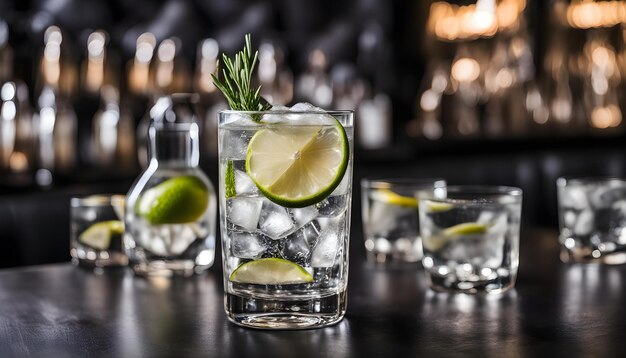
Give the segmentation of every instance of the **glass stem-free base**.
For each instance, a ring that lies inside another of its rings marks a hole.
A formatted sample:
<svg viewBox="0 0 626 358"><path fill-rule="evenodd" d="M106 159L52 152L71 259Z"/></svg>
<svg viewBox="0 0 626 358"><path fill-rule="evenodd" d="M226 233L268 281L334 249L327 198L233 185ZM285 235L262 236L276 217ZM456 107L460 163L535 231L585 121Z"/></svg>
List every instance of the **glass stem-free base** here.
<svg viewBox="0 0 626 358"><path fill-rule="evenodd" d="M620 265L626 263L626 251L602 252L598 250L586 249L569 249L563 246L561 247L560 258L563 263L598 263L612 265Z"/></svg>
<svg viewBox="0 0 626 358"><path fill-rule="evenodd" d="M279 300L249 297L226 293L226 310L228 319L235 324L245 327L263 329L286 330L293 330L319 328L336 324L342 319L346 312L347 292L340 293L329 296L318 298L291 300Z"/></svg>
<svg viewBox="0 0 626 358"><path fill-rule="evenodd" d="M90 268L113 267L125 266L128 265L128 259L125 254L118 252L101 252L96 250L79 248L74 248L70 251L72 258L72 263L77 266L81 266Z"/></svg>
<svg viewBox="0 0 626 358"><path fill-rule="evenodd" d="M156 276L165 277L178 276L189 277L195 274L201 273L207 270L212 265L205 265L199 266L192 260L153 260L146 263L131 263L131 266L135 274L142 276Z"/></svg>
<svg viewBox="0 0 626 358"><path fill-rule="evenodd" d="M492 279L472 281L462 281L458 280L453 276L443 276L429 273L430 287L434 290L444 292L478 293L483 292L490 294L498 294L506 291L514 286L516 274L510 273L512 274L497 277Z"/></svg>

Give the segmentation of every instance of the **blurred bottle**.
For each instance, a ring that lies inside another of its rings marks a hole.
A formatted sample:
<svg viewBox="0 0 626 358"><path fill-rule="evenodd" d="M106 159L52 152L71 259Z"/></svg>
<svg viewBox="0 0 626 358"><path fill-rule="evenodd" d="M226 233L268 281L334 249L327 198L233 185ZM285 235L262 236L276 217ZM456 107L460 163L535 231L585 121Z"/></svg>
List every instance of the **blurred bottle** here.
<svg viewBox="0 0 626 358"><path fill-rule="evenodd" d="M357 91L352 94L353 98L359 98L357 105L357 115L362 125L357 127L357 141L363 149L380 149L391 145L393 138L393 114L391 101L388 95L381 90L382 82L380 68L386 62L383 54L390 51L386 48L384 32L376 22L367 24L359 37L357 61L361 73L365 78L365 85L352 87L352 91Z"/></svg>
<svg viewBox="0 0 626 358"><path fill-rule="evenodd" d="M211 75L217 73L218 67L219 46L216 40L212 38L207 38L200 42L197 51L197 58L196 69L194 77L194 86L195 92L199 94L198 111L201 119L203 118L201 125L202 131L200 140L201 152L213 156L217 156L217 113L222 110L228 108L227 104L215 86Z"/></svg>
<svg viewBox="0 0 626 358"><path fill-rule="evenodd" d="M322 108L328 108L332 102L333 98L332 88L330 78L327 72L328 65L326 54L320 49L315 49L310 52L308 59L308 65L306 70L296 81L296 97L298 101L305 101Z"/></svg>
<svg viewBox="0 0 626 358"><path fill-rule="evenodd" d="M57 26L51 26L45 32L44 41L45 45L41 60L39 80L43 85L38 99L39 112L34 116L38 145L38 168L36 178L38 184L44 186L52 184L53 174L68 174L76 167L77 153L77 118L68 98L71 93L72 83L64 78L65 73L76 73L71 70L64 70L72 66L66 64L66 58L61 46L63 38L61 31ZM73 75L68 75L74 79Z"/></svg>
<svg viewBox="0 0 626 358"><path fill-rule="evenodd" d="M157 54L154 71L154 85L157 92L162 95L167 94L171 94L179 92L189 92L191 89L191 76L189 66L186 59L182 55L181 48L182 44L178 38L169 38L162 41L159 45L157 50Z"/></svg>
<svg viewBox="0 0 626 358"><path fill-rule="evenodd" d="M120 98L118 90L114 87L110 85L106 85L101 88L100 94L101 100L100 107L93 118L92 149L93 157L97 165L102 168L107 168L115 167L116 170L127 172L133 169L135 164L135 139L134 120L128 111L120 107Z"/></svg>
<svg viewBox="0 0 626 358"><path fill-rule="evenodd" d="M87 41L87 55L83 62L82 69L82 88L92 94L98 95L102 86L109 85L119 87L116 64L108 50L108 34L102 30L98 30L89 34Z"/></svg>
<svg viewBox="0 0 626 358"><path fill-rule="evenodd" d="M274 105L288 105L293 99L293 75L291 71L285 64L285 53L284 48L274 42L265 41L260 45L259 50L258 76L261 86L262 84L261 96Z"/></svg>

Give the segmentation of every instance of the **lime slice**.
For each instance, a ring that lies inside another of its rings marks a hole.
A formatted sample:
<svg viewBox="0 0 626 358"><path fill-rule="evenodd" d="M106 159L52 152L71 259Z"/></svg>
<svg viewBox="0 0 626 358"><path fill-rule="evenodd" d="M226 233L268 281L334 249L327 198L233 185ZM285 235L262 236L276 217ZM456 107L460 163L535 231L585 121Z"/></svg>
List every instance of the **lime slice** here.
<svg viewBox="0 0 626 358"><path fill-rule="evenodd" d="M122 235L124 232L124 224L120 221L114 220L112 221L105 221L96 223L92 225L82 233L80 234L79 239L80 243L98 250L104 250L110 247L112 237L115 235Z"/></svg>
<svg viewBox="0 0 626 358"><path fill-rule="evenodd" d="M436 252L450 242L465 236L483 234L487 232L490 226L488 225L475 222L468 222L455 225L444 230L440 234L436 234L429 237L423 237L422 240L424 248L432 252Z"/></svg>
<svg viewBox="0 0 626 358"><path fill-rule="evenodd" d="M478 234L482 234L488 231L489 225L475 222L466 222L468 223L463 223L452 226L447 228L443 231L443 235L448 237L453 236L457 236Z"/></svg>
<svg viewBox="0 0 626 358"><path fill-rule="evenodd" d="M454 205L447 203L432 201L429 200L425 202L426 208L429 213L435 213L444 212L450 210L454 207Z"/></svg>
<svg viewBox="0 0 626 358"><path fill-rule="evenodd" d="M188 223L196 221L203 215L207 208L208 204L208 188L200 179L194 176L180 176L169 179L154 187L148 190L139 198L136 208L138 214L153 224L165 224Z"/></svg>
<svg viewBox="0 0 626 358"><path fill-rule="evenodd" d="M246 172L263 194L272 201L283 206L293 208L300 208L320 202L330 194L340 184L347 167L349 156L348 140L344 128L335 118L333 125L303 125L291 126L283 124L260 130L253 136L248 145L246 164Z"/></svg>
<svg viewBox="0 0 626 358"><path fill-rule="evenodd" d="M381 201L387 203L404 207L414 208L418 208L418 200L415 198L406 196L402 196L388 189L379 189L371 192L371 198L375 200Z"/></svg>
<svg viewBox="0 0 626 358"><path fill-rule="evenodd" d="M291 261L280 258L265 258L248 262L241 265L230 275L229 280L233 282L257 284L295 284L311 282L315 279L301 266Z"/></svg>

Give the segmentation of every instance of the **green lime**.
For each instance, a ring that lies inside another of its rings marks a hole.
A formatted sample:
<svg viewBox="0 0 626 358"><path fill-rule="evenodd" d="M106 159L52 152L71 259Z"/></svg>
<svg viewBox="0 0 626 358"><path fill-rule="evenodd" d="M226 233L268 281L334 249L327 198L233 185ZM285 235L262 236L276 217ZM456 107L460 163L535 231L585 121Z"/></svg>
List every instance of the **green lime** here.
<svg viewBox="0 0 626 358"><path fill-rule="evenodd" d="M195 176L179 176L167 180L148 190L139 198L136 208L138 214L153 224L170 224L189 223L198 220L205 212L208 206L209 194L208 189L204 182Z"/></svg>
<svg viewBox="0 0 626 358"><path fill-rule="evenodd" d="M422 240L424 248L432 252L436 252L450 242L468 235L477 235L486 233L489 229L489 225L475 222L468 222L455 225L444 229L440 234L436 234L429 237L423 237Z"/></svg>
<svg viewBox="0 0 626 358"><path fill-rule="evenodd" d="M425 204L426 208L429 213L437 213L444 212L450 210L454 207L454 205L447 203L432 201L429 200L425 202Z"/></svg>
<svg viewBox="0 0 626 358"><path fill-rule="evenodd" d="M234 168L232 160L228 160L224 179L225 187L225 194L226 198L231 198L236 196L237 195L236 190L235 179L235 175Z"/></svg>
<svg viewBox="0 0 626 358"><path fill-rule="evenodd" d="M113 236L118 235L122 235L124 232L124 226L123 222L116 220L106 221L96 223L92 225L79 235L79 241L80 243L99 250L104 250L109 248Z"/></svg>
<svg viewBox="0 0 626 358"><path fill-rule="evenodd" d="M418 201L415 197L402 196L394 192L389 189L379 189L371 192L371 198L375 200L399 206L411 208L418 208Z"/></svg>
<svg viewBox="0 0 626 358"><path fill-rule="evenodd" d="M349 158L349 147L346 132L340 123L335 119L333 125L278 125L260 130L253 136L248 145L246 163L246 172L263 194L272 201L285 207L298 208L318 203L328 196L340 183L346 170Z"/></svg>
<svg viewBox="0 0 626 358"><path fill-rule="evenodd" d="M280 258L264 258L258 260L250 261L241 265L230 275L229 280L233 282L257 284L294 284L311 282L314 280L311 274L306 271L303 267L291 261Z"/></svg>
<svg viewBox="0 0 626 358"><path fill-rule="evenodd" d="M482 234L488 231L489 225L475 222L466 222L468 223L463 223L452 226L447 228L443 231L443 235L448 237L453 236L457 236L478 234Z"/></svg>

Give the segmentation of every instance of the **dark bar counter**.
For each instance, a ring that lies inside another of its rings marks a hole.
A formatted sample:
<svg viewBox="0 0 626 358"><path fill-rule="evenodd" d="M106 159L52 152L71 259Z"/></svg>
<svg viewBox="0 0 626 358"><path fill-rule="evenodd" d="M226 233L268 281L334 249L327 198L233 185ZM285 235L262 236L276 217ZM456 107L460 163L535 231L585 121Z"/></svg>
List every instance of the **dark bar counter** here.
<svg viewBox="0 0 626 358"><path fill-rule="evenodd" d="M623 341L626 330L626 265L614 266L563 264L559 262L556 231L525 228L522 233L520 274L516 288L500 296L491 296L436 293L429 290L421 267L376 267L366 263L362 252L351 252L348 311L344 320L335 326L316 330L294 331L261 331L239 327L227 321L223 309L222 271L218 263L207 274L189 279L147 279L136 277L127 269L112 269L100 274L65 263L0 270L0 357L287 357L446 357L467 356L490 357L525 357L554 356L615 357L623 355ZM358 226L353 233L352 240L361 240Z"/></svg>

